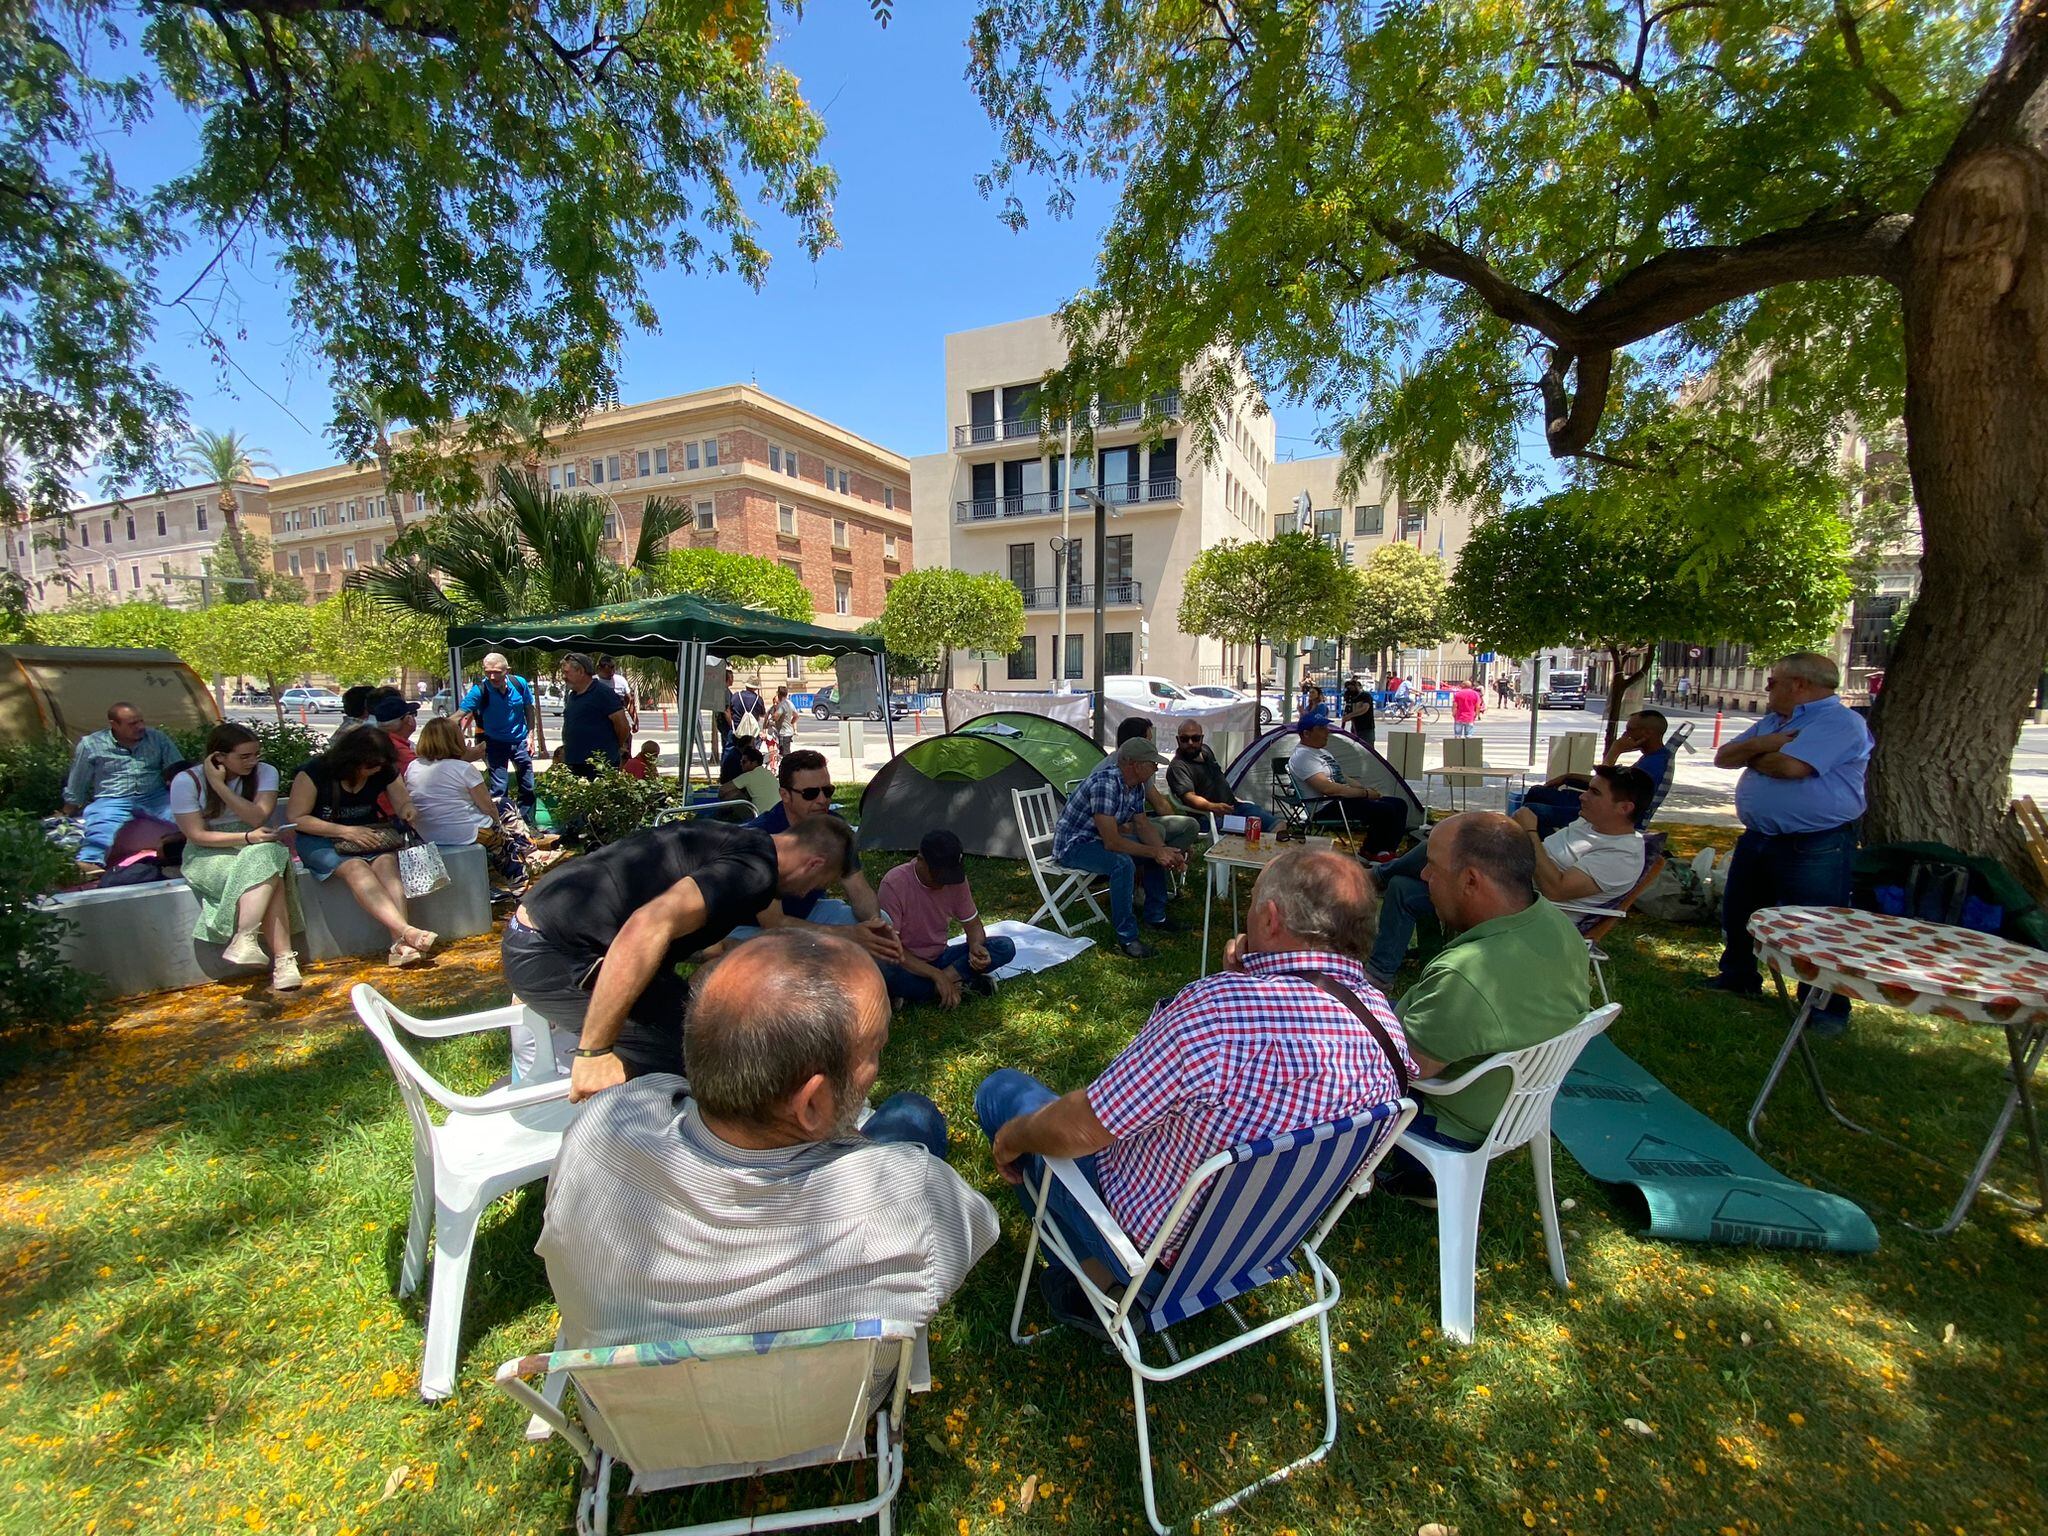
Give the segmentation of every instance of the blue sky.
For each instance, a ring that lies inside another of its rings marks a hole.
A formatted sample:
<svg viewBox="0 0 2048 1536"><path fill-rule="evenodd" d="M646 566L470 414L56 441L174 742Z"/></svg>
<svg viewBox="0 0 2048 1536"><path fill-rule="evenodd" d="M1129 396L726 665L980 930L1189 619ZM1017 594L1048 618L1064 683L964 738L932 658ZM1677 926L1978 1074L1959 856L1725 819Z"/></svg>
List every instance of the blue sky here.
<svg viewBox="0 0 2048 1536"><path fill-rule="evenodd" d="M1037 216L1022 235L1005 230L973 183L994 155L995 136L964 78L967 10L952 4L901 4L886 31L854 0L813 4L777 51L829 124L825 154L842 178L835 213L842 246L810 264L775 223L764 226L776 261L760 293L734 278L657 272L650 287L663 329L628 340L620 395L629 402L744 380L907 455L939 451L947 442L943 382L944 334L1049 311L1091 276L1094 240L1113 207L1111 188L1090 188L1072 220ZM291 341L275 266L261 249L230 268L234 294L218 325L233 343L225 379L182 311L170 311L161 323L154 358L188 395L194 425L246 431L286 473L335 461L322 433L330 407L319 359ZM161 114L122 155L124 174L140 183L174 173L195 153L191 124L173 111ZM1280 459L1317 454L1312 414L1276 406ZM214 252L195 244L161 273L166 299L178 293Z"/></svg>

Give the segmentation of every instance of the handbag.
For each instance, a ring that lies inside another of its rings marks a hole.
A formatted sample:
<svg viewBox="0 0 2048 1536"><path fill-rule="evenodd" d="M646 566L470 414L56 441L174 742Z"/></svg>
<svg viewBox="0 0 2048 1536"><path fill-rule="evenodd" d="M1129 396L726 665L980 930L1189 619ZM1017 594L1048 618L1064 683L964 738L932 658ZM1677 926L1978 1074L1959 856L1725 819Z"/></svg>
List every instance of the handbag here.
<svg viewBox="0 0 2048 1536"><path fill-rule="evenodd" d="M426 896L451 884L445 861L438 847L430 842L412 842L398 850L398 864L405 895L410 899Z"/></svg>

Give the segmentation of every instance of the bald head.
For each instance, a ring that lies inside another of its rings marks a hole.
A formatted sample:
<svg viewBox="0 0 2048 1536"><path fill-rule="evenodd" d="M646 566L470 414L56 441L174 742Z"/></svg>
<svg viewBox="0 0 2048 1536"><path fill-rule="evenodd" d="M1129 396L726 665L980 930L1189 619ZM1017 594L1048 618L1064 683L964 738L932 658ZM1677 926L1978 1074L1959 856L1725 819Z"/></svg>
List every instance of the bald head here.
<svg viewBox="0 0 2048 1536"><path fill-rule="evenodd" d="M111 733L115 740L125 747L133 747L141 740L146 730L145 718L136 707L126 702L118 702L108 707L107 718Z"/></svg>
<svg viewBox="0 0 2048 1536"><path fill-rule="evenodd" d="M1450 930L1460 932L1497 917L1525 910L1535 900L1534 851L1527 834L1508 817L1493 811L1472 811L1449 817L1430 832L1424 877L1436 912Z"/></svg>
<svg viewBox="0 0 2048 1536"><path fill-rule="evenodd" d="M1252 892L1246 937L1255 952L1324 951L1365 959L1374 933L1377 904L1374 889L1358 859L1328 851L1293 848L1277 856L1261 871Z"/></svg>

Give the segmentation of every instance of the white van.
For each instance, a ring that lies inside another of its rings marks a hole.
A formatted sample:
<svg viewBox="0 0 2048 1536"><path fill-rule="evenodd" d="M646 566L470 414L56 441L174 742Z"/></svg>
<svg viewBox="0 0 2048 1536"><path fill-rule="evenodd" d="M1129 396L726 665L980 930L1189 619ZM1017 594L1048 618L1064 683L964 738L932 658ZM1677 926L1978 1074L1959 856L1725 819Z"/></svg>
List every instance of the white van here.
<svg viewBox="0 0 2048 1536"><path fill-rule="evenodd" d="M1215 701L1194 698L1180 685L1162 676L1139 674L1125 674L1106 677L1104 681L1104 698L1152 710L1179 705L1198 707Z"/></svg>

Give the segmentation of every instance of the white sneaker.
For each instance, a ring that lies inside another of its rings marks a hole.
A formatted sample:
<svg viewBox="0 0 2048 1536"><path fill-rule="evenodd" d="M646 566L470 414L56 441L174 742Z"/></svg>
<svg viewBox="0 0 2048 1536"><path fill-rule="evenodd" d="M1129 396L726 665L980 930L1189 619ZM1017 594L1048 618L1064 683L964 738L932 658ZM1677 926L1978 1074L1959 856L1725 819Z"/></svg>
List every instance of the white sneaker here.
<svg viewBox="0 0 2048 1536"><path fill-rule="evenodd" d="M279 954L272 962L272 980L271 987L273 991L290 991L300 989L304 983L297 965L295 952L286 951Z"/></svg>
<svg viewBox="0 0 2048 1536"><path fill-rule="evenodd" d="M223 959L232 964L244 966L261 966L269 963L270 958L261 945L254 932L236 933L222 950Z"/></svg>

